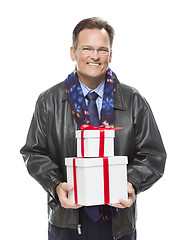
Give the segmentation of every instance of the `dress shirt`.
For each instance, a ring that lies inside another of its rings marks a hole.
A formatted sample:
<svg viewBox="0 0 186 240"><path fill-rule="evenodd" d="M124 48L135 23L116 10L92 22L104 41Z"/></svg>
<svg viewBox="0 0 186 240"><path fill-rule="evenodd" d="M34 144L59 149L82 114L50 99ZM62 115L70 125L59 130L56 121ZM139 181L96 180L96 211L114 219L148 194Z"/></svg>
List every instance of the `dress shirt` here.
<svg viewBox="0 0 186 240"><path fill-rule="evenodd" d="M91 92L95 92L99 95L98 96L96 100L96 105L97 105L99 120L101 117L101 112L102 106L103 96L104 92L105 80L95 89L91 89L89 88L79 80L81 88L82 88L82 91L85 98L86 105L88 105L88 99L86 99L86 95L90 92L91 94Z"/></svg>

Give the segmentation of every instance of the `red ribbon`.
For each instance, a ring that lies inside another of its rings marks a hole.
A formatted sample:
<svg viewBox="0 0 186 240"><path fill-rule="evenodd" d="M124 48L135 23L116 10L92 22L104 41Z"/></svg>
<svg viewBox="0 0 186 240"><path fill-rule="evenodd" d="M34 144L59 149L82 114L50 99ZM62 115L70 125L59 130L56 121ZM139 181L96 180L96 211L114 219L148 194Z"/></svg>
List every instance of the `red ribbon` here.
<svg viewBox="0 0 186 240"><path fill-rule="evenodd" d="M104 155L104 146L105 132L103 131L108 130L118 130L123 128L121 127L117 127L113 128L109 126L105 125L103 125L96 127L92 125L88 125L85 124L81 125L80 129L82 129L81 134L81 154L83 158L84 156L84 130L100 130L100 138L99 153L99 157L103 157Z"/></svg>
<svg viewBox="0 0 186 240"><path fill-rule="evenodd" d="M105 134L104 130L100 130L100 138L99 153L99 157L103 157L104 155L104 144Z"/></svg>
<svg viewBox="0 0 186 240"><path fill-rule="evenodd" d="M81 154L83 158L84 156L84 130L82 130L81 133Z"/></svg>
<svg viewBox="0 0 186 240"><path fill-rule="evenodd" d="M103 157L103 169L104 185L104 204L108 204L110 203L110 199L109 184L109 170L108 157Z"/></svg>

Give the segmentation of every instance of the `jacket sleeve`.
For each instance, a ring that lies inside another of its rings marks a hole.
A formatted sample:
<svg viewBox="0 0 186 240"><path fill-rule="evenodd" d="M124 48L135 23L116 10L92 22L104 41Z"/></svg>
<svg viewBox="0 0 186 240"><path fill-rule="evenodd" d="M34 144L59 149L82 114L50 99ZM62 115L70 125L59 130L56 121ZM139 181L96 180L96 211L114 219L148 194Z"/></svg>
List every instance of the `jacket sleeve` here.
<svg viewBox="0 0 186 240"><path fill-rule="evenodd" d="M163 176L166 158L166 154L162 140L156 123L152 112L148 104L145 99L138 94L136 94L134 98L134 127L136 146L134 155L128 166L128 181L132 183L135 188L137 194L151 187L157 180Z"/></svg>
<svg viewBox="0 0 186 240"><path fill-rule="evenodd" d="M44 189L54 198L57 198L56 193L56 187L62 180L60 170L58 166L52 161L47 145L47 111L46 107L43 102L39 98L36 104L35 112L33 116L25 145L20 151L23 157L25 164L30 175L41 184Z"/></svg>

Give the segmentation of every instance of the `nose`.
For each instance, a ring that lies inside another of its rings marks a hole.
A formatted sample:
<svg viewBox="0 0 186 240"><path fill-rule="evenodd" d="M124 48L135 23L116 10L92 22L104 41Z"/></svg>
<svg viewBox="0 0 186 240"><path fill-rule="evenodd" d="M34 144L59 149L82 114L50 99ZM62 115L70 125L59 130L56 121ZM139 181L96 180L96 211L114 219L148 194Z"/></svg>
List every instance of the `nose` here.
<svg viewBox="0 0 186 240"><path fill-rule="evenodd" d="M98 60L99 59L99 55L97 49L94 49L92 55L91 53L91 58L95 60Z"/></svg>

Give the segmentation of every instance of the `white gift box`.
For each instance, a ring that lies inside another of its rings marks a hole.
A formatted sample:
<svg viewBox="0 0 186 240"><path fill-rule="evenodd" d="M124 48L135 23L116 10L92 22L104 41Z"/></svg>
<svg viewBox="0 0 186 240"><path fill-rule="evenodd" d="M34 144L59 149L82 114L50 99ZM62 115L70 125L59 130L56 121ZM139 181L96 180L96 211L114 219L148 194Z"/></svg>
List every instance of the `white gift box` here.
<svg viewBox="0 0 186 240"><path fill-rule="evenodd" d="M114 156L114 144L115 130L110 129L108 130L83 130L85 131L78 130L76 131L77 145L77 157L95 157L110 156Z"/></svg>
<svg viewBox="0 0 186 240"><path fill-rule="evenodd" d="M67 169L67 182L75 188L73 190L68 192L68 199L73 202L82 205L87 206L104 204L113 203L118 203L120 199L128 200L127 185L127 168L128 158L125 156L113 156L115 157L92 158L66 158L65 162Z"/></svg>

